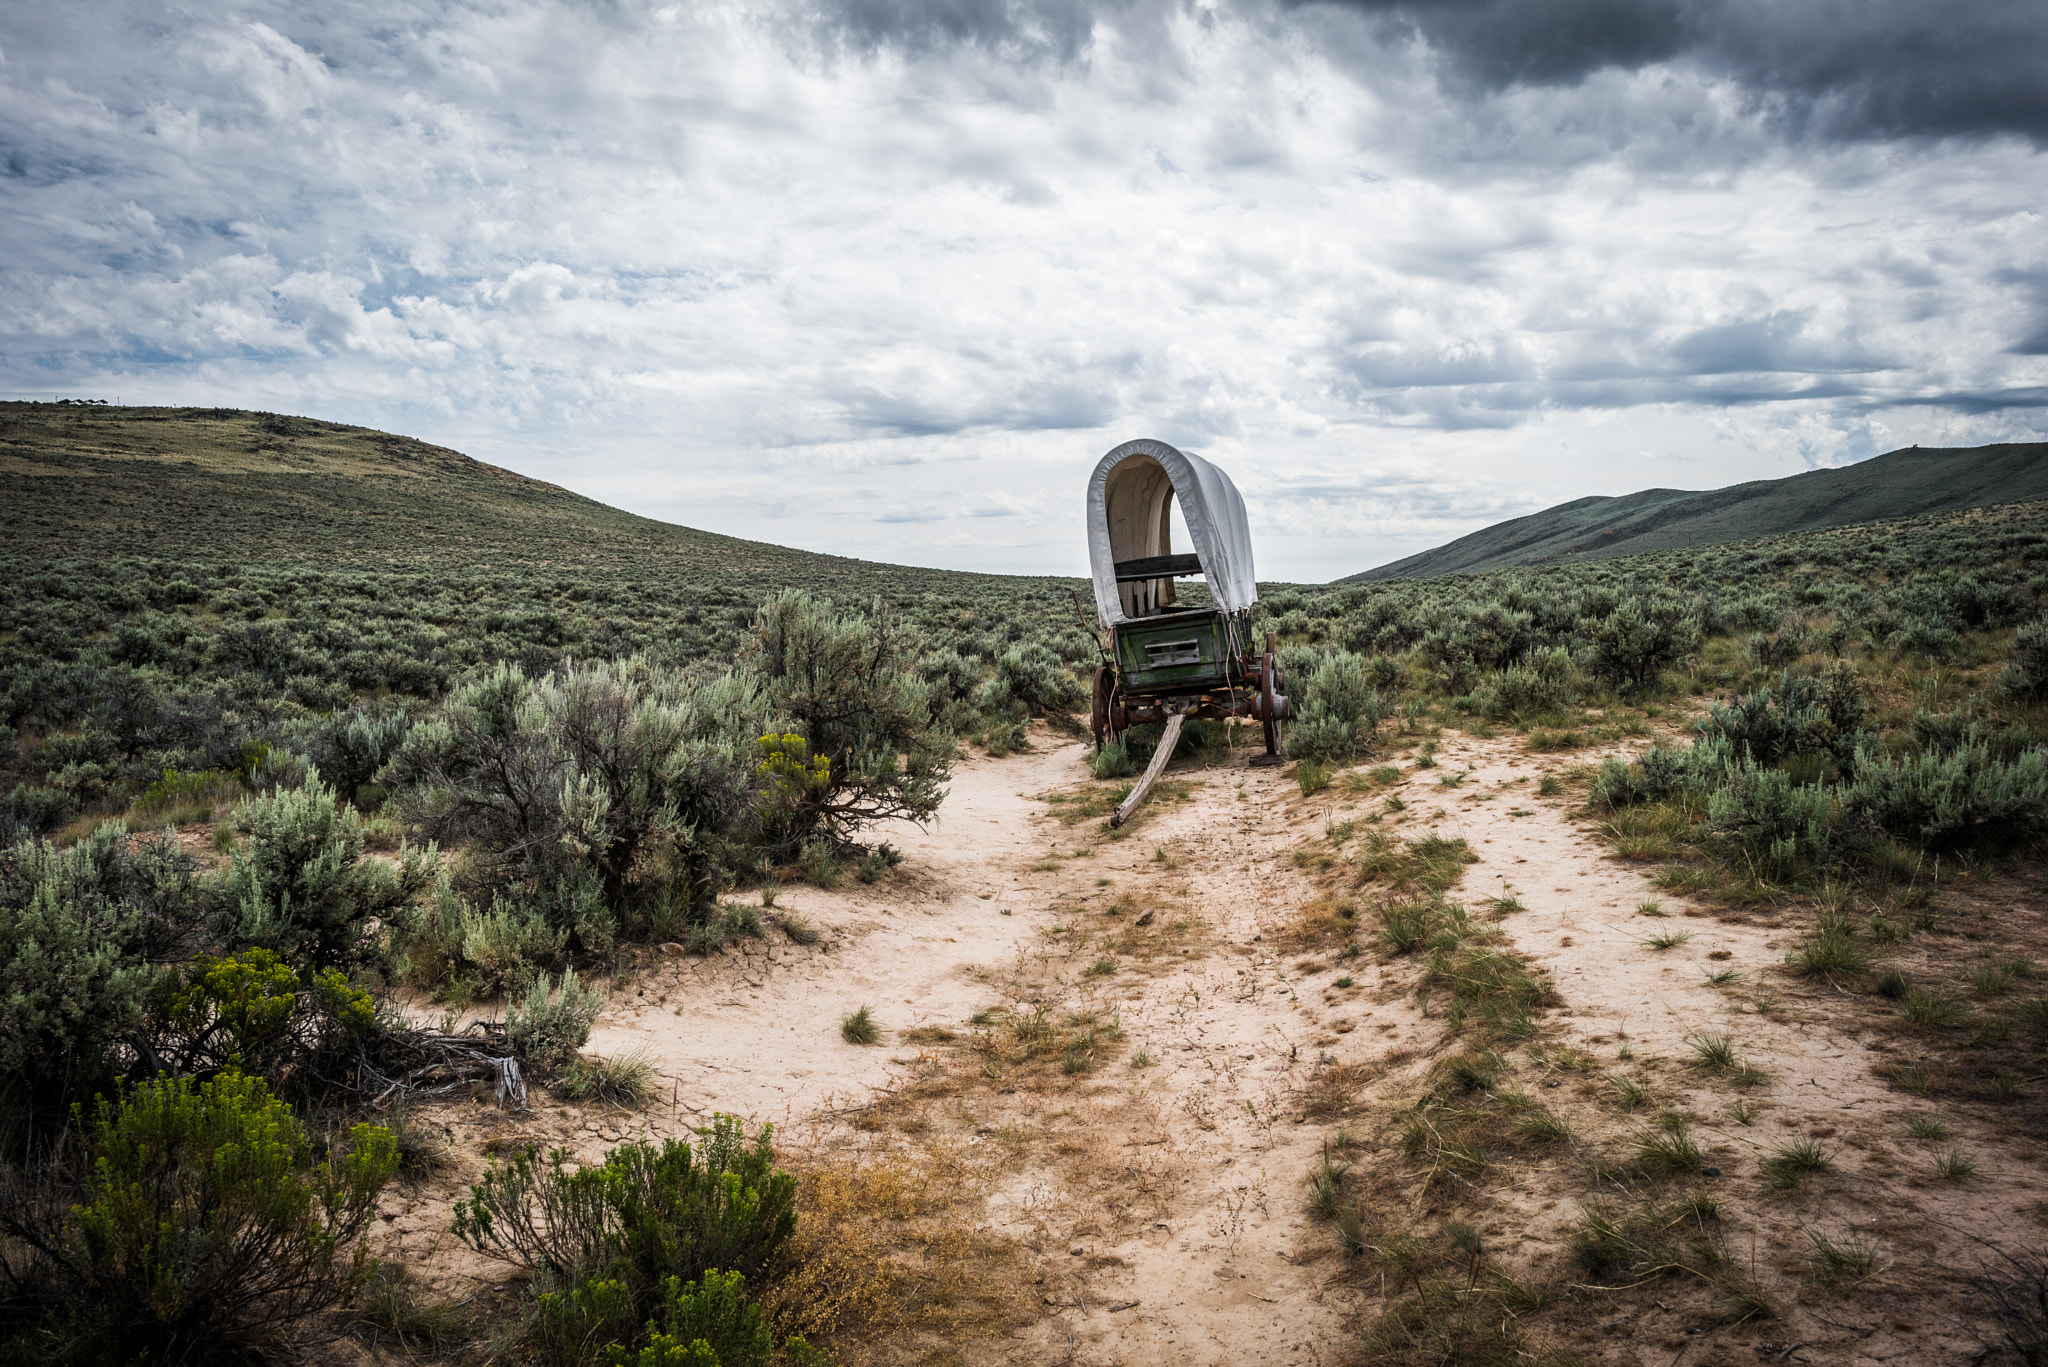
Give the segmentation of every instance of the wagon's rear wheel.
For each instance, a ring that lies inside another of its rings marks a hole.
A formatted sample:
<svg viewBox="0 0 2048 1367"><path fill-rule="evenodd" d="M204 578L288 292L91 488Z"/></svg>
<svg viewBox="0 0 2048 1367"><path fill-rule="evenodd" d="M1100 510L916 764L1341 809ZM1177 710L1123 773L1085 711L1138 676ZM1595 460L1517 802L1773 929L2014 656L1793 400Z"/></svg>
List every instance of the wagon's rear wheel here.
<svg viewBox="0 0 2048 1367"><path fill-rule="evenodd" d="M1278 757L1283 742L1282 727L1278 714L1278 677L1273 653L1269 651L1262 656L1260 671L1260 712L1267 755Z"/></svg>
<svg viewBox="0 0 2048 1367"><path fill-rule="evenodd" d="M1114 670L1106 666L1098 668L1094 677L1092 693L1091 726L1096 749L1099 754L1110 734L1115 684Z"/></svg>

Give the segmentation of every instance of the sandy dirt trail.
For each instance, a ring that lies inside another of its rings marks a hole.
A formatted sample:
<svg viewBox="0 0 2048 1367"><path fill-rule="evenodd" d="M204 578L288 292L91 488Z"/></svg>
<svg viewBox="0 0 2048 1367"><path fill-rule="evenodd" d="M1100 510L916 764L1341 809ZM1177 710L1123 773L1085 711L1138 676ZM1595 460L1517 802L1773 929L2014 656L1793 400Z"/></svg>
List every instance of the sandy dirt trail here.
<svg viewBox="0 0 2048 1367"><path fill-rule="evenodd" d="M1436 770L1403 769L1392 789L1347 797L1339 787L1303 798L1290 770L1250 767L1246 750L1203 766L1168 771L1193 787L1144 808L1134 830L1114 837L1098 819L1063 824L1045 795L1085 784L1084 746L1040 730L1019 756L964 759L931 829L880 832L906 855L875 885L789 886L776 911L796 913L822 933L819 944L801 948L775 932L708 958L659 957L616 987L590 1047L607 1055L642 1049L656 1062L662 1098L642 1115L541 1103L515 1123L479 1107L448 1115L449 1130L467 1156L516 1138L565 1145L588 1161L633 1134L684 1134L717 1111L777 1123L792 1150L887 1146L889 1129L852 1124L858 1106L948 1068L959 1086L921 1120L970 1145L1008 1145L985 1225L1031 1249L1040 1319L1008 1338L956 1345L961 1360L1077 1364L1321 1364L1345 1359L1344 1320L1358 1308L1336 1281L1338 1258L1306 1207L1306 1179L1346 1125L1382 1143L1372 1116L1304 1115L1304 1100L1333 1068L1367 1081L1360 1105L1410 1095L1432 1061L1455 1043L1418 1007L1410 966L1363 955L1327 962L1273 951L1300 908L1322 895L1312 864L1291 857L1327 849L1332 825L1354 821L1408 840L1430 832L1463 837L1480 856L1452 896L1470 904L1511 893L1524 908L1502 922L1515 949L1547 968L1564 1006L1542 1014L1550 1043L1586 1049L1606 1066L1629 1056L1668 1060L1660 1103L1689 1111L1714 1162L1751 1171L1764 1140L1817 1132L1854 1141L1859 1200L1883 1220L1926 1218L1930 1200L1901 1166L1919 1160L1896 1136L1909 1102L1870 1075L1867 1045L1830 1022L1824 1004L1777 1005L1766 976L1797 938L1773 917L1717 918L1658 892L1569 817L1564 797L1538 798L1544 774L1585 758L1532 756L1514 739L1440 738ZM1005 1078L962 1045L918 1046L899 1039L906 1029L940 1026L965 1035L978 1011L1086 1008L1116 1019L1124 1037L1076 1074ZM1553 1254L1574 1212L1560 1186L1537 1170L1512 1175L1484 1203L1486 1237L1510 1264ZM446 1235L448 1190L392 1199L389 1251L486 1280L506 1271L467 1260ZM1734 1096L1679 1067L1696 1032L1728 1032L1774 1080L1746 1097L1762 1121L1742 1127L1722 1123ZM1942 1194L1938 1217L1995 1235L2039 1196L2034 1164L2010 1180ZM1189 932L1149 957L1091 974L1141 907ZM868 1004L885 1031L877 1048L840 1038L840 1021ZM1798 1222L1764 1219L1749 1232L1795 1259ZM1683 928L1692 938L1658 953L1645 945L1651 932ZM1707 983L1708 965L1745 975L1739 988ZM1646 918L1637 910L1657 896L1668 916ZM1808 1349L1804 1361L1854 1360Z"/></svg>
<svg viewBox="0 0 2048 1367"><path fill-rule="evenodd" d="M989 1224L1044 1253L1047 1319L1000 1355L1021 1361L1315 1362L1306 1345L1334 1329L1337 1307L1319 1305L1314 1271L1291 1264L1305 1225L1297 1190L1323 1133L1288 1121L1291 1095L1319 1059L1299 1001L1308 988L1262 947L1262 933L1310 891L1285 861L1309 817L1286 810L1294 785L1276 771L1235 765L1174 774L1201 783L1194 799L1152 812L1130 839L1107 840L1096 821L1062 827L1036 795L1086 779L1082 746L1042 736L1027 755L963 761L932 829L888 832L906 861L877 885L784 889L776 902L825 934L816 948L742 941L721 957L669 961L604 1014L590 1046L603 1053L642 1049L656 1058L666 1102L649 1118L594 1116L582 1124L590 1156L628 1131L679 1132L720 1110L794 1130L897 1084L920 1050L891 1045L900 1030L933 1024L962 1029L975 1012L1003 1003L999 981L1021 973L1055 996L1074 986L1095 956L1085 937L1049 947L1053 927L1090 924L1116 892L1170 890L1169 914L1206 923L1185 961L1101 985L1127 1036L1104 1067L1047 1091L1017 1090L984 1098L982 1131L1013 1122L1045 1137L1057 1162L1025 1161L991 1201ZM1114 1217L1070 1188L1067 1170L1090 1165L1124 1169L1153 1197L1144 1219ZM841 1015L867 1003L886 1029L882 1048L853 1047L839 1037ZM1416 1028L1405 1011L1380 1007L1388 1032L1373 1047L1388 1048ZM1126 1062L1140 1048L1159 1061L1140 1071ZM1091 851L1045 870L1048 854ZM1165 847L1181 867L1167 871L1153 853Z"/></svg>

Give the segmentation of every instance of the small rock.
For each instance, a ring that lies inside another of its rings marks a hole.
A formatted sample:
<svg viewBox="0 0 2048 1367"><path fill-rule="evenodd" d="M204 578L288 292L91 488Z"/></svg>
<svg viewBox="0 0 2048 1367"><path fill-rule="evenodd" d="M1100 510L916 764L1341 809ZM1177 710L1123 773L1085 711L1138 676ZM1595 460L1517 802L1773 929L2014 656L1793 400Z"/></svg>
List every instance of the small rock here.
<svg viewBox="0 0 2048 1367"><path fill-rule="evenodd" d="M1718 1166L1708 1165L1701 1169L1702 1175L1708 1177L1717 1177L1721 1175L1721 1171Z"/></svg>

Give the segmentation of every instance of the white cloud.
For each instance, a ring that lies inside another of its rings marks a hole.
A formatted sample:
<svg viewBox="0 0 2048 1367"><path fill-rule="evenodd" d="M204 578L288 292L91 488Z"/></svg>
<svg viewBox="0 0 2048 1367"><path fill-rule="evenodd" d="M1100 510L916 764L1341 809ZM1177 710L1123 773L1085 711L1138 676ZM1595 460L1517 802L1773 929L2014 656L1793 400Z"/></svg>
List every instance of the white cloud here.
<svg viewBox="0 0 2048 1367"><path fill-rule="evenodd" d="M845 554L965 568L1071 572L1081 567L1080 481L1102 449L1149 434L1217 456L1246 489L1268 577L1329 578L1573 496L1781 475L1902 445L2039 437L2045 425L2048 290L2041 154L2020 136L1796 138L1723 67L1666 60L1472 92L1441 83L1426 48L1335 8L1175 7L914 10L587 7L516 2L490 7L406 5L327 16L254 3L186 12L98 5L63 23L21 6L0 17L0 214L12 249L0 271L0 382L15 390L294 410L411 432L658 517Z"/></svg>

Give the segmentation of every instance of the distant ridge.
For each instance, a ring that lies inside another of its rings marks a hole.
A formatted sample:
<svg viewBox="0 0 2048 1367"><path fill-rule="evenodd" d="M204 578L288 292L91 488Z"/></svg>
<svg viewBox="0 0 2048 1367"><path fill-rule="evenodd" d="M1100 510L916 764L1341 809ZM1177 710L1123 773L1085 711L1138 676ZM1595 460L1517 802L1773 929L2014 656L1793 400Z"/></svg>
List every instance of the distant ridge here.
<svg viewBox="0 0 2048 1367"><path fill-rule="evenodd" d="M649 519L417 439L312 418L221 408L85 406L0 402L0 506L7 509L5 553L31 559L155 557L322 565L339 569L497 570L534 575L655 574L729 587L749 600L786 585L845 595L973 592L987 586L1045 583L1064 591L1075 581L902 567L777 546Z"/></svg>
<svg viewBox="0 0 2048 1367"><path fill-rule="evenodd" d="M1490 526L1443 545L1336 581L1358 582L1435 576L1732 542L1771 535L2048 497L2048 441L1963 448L1904 448L1853 465L1704 491L1653 489L1618 497L1590 496Z"/></svg>

